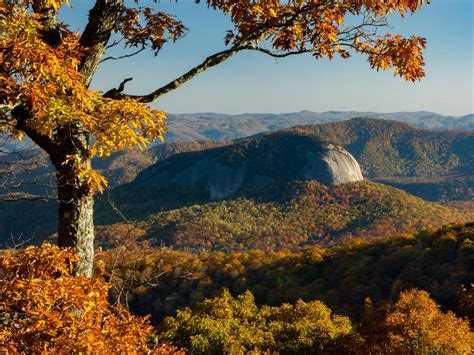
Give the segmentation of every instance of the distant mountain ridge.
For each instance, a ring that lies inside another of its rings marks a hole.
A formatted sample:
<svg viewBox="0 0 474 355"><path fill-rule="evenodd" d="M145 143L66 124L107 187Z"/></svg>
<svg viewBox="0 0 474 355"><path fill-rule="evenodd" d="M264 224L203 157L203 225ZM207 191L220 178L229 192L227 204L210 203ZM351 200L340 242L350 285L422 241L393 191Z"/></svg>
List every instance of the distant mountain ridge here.
<svg viewBox="0 0 474 355"><path fill-rule="evenodd" d="M385 113L349 111L340 111L314 112L305 110L300 112L276 114L272 113L248 113L235 115L212 113L169 114L169 132L167 136L168 141L199 140L229 140L248 136L267 131L272 131L295 126L320 124L343 121L358 117L367 117L393 120L412 124L418 128L440 130L474 130L474 114L458 117L441 115L436 113L423 111L417 112L407 112Z"/></svg>
<svg viewBox="0 0 474 355"><path fill-rule="evenodd" d="M315 112L304 110L299 112L285 113L247 113L241 114L205 113L168 114L168 132L165 136L166 143L186 141L221 140L231 140L250 136L261 132L277 130L296 126L329 123L343 121L359 117L365 117L385 119L408 123L420 128L438 130L458 130L465 131L474 130L474 113L463 116L448 116L426 111L412 112L398 112L390 113L351 111L337 111ZM32 144L27 138L21 142L9 141L2 146L2 150L7 151L20 150Z"/></svg>
<svg viewBox="0 0 474 355"><path fill-rule="evenodd" d="M419 129L409 124L390 120L359 117L350 120L316 125L301 125L283 130L289 132L305 132L342 146L352 154L360 164L364 175L370 178L382 181L412 192L425 191L429 188L424 183L436 180L437 187L433 193L425 193L418 195L432 200L467 199L474 197L474 188L466 188L466 184L474 185L474 131L442 131ZM112 188L133 180L138 172L155 163L181 152L201 151L209 148L233 145L232 141L226 140L176 141L157 145L144 152L135 150L114 153L108 160L94 159L93 166L97 169L109 180L109 184ZM53 168L47 167L48 159L44 152L34 148L18 154L29 171L16 171L14 175L27 180L33 180L33 184L20 186L20 190L36 194L44 193L44 184L54 182ZM4 160L7 164L15 159L15 155L0 156L0 166Z"/></svg>

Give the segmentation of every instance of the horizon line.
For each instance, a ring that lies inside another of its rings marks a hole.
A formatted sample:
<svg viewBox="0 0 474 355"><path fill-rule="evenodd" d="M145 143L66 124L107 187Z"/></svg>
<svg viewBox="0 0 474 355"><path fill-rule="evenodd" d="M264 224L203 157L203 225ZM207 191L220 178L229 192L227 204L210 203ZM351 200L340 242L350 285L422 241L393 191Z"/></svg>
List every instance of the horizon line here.
<svg viewBox="0 0 474 355"><path fill-rule="evenodd" d="M166 114L171 115L186 115L207 114L228 115L232 116L249 115L282 115L300 113L306 112L318 114L344 113L367 114L382 114L386 115L395 114L403 114L424 113L433 114L441 116L447 118L462 118L467 116L474 115L474 111L463 115L447 115L432 111L421 110L415 111L391 111L387 112L379 111L369 111L347 110L337 110L319 111L315 111L304 109L299 111L281 112L251 112L245 111L237 113L232 113L213 111L206 111L184 112L168 112L165 110L163 110Z"/></svg>

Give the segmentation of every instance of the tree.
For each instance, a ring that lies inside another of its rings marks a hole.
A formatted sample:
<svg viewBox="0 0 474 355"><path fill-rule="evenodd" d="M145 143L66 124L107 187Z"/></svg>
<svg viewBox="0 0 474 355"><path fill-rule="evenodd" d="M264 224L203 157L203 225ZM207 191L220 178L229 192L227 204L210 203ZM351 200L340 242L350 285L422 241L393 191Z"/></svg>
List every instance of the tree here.
<svg viewBox="0 0 474 355"><path fill-rule="evenodd" d="M455 314L450 311L446 313L441 312L440 306L434 302L426 291L413 289L401 293L397 302L393 305L389 304L379 309L374 309L370 301L366 303L366 308L363 315L360 331L364 341L361 346L364 353L368 351L372 353L399 353L422 354L432 353L447 354L457 354L472 353L474 338L467 319L457 318Z"/></svg>
<svg viewBox="0 0 474 355"><path fill-rule="evenodd" d="M386 322L389 341L388 346L392 348L395 353L400 352L423 353L429 352L450 353L468 353L472 351L472 346L474 339L467 320L457 318L453 312L442 313L439 306L431 299L426 291L420 291L415 289L401 294L392 311L387 315Z"/></svg>
<svg viewBox="0 0 474 355"><path fill-rule="evenodd" d="M165 133L165 113L148 108L147 104L174 90L200 73L243 51L257 51L278 58L308 53L316 58L340 56L345 59L354 53L366 55L371 67L377 70L395 68L395 74L413 82L424 76L422 50L425 46L425 39L415 36L405 38L398 35L383 34L379 29L386 25L387 16L395 10L402 15L414 12L428 0L371 1L361 0L334 1L330 0L215 0L197 1L230 16L234 26L225 37L226 49L209 56L201 63L166 85L144 95L128 95L124 92L128 77L119 86L102 94L88 88L101 62L111 58L103 56L109 48L122 44L131 52L119 58L129 57L147 49L158 55L165 42L178 40L188 30L175 16L147 7L139 7L139 0L131 4L121 0L96 0L89 13L88 23L81 35L71 32L65 24L59 22L57 16L62 5L69 4L69 0L0 0L0 130L19 138L26 135L47 152L56 169L59 211L58 241L60 246L73 247L80 257L76 272L80 275L91 275L93 255L93 193L101 190L106 181L90 167L93 156L106 157L113 151L136 146L143 146ZM348 16L359 18L360 22L355 25L344 25L344 19Z"/></svg>

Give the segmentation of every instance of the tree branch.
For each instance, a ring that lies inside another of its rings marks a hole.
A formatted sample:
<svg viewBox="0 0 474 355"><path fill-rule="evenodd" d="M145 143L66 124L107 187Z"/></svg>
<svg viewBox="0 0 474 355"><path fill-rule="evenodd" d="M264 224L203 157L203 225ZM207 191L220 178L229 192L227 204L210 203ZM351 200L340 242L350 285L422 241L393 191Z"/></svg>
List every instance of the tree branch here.
<svg viewBox="0 0 474 355"><path fill-rule="evenodd" d="M237 40L231 48L207 57L203 62L178 78L170 82L164 86L146 95L124 95L120 94L117 98L124 97L131 97L147 103L151 102L173 90L174 90L204 71L223 62L242 50L255 50L255 46L248 44L260 37L262 33L266 31L269 27L276 26L269 23L263 23L252 31L247 33ZM308 4L300 9L297 13L293 14L289 13L282 14L280 17L284 19L289 16L291 16L276 27L285 27L292 23L301 15L312 9Z"/></svg>
<svg viewBox="0 0 474 355"><path fill-rule="evenodd" d="M133 98L143 102L148 103L153 101L173 90L174 90L204 71L223 62L238 52L245 50L257 51L268 55L275 58L281 58L308 53L313 53L317 52L317 48L310 47L286 51L276 51L257 46L256 39L259 39L270 27L275 28L280 28L289 26L295 23L299 17L314 9L314 5L307 4L294 13L288 12L279 16L280 23L277 24L266 22L257 27L248 33L243 34L236 40L231 48L209 56L204 61L187 72L164 86L146 95L126 95L121 92L113 89L106 93L107 97L118 99L126 97ZM360 31L366 27L372 27L374 28L386 26L386 22L377 20L371 19L364 15L364 20L361 25L349 27L340 32L340 41L346 41L354 39L357 34L364 34ZM324 7L324 2L318 5L318 7ZM343 43L345 46L354 48L349 44Z"/></svg>
<svg viewBox="0 0 474 355"><path fill-rule="evenodd" d="M102 63L108 60L119 60L127 58L129 58L138 54L147 48L143 47L138 50L132 53L124 55L118 57L110 56L103 59L98 62L101 63Z"/></svg>
<svg viewBox="0 0 474 355"><path fill-rule="evenodd" d="M101 58L105 52L107 44L113 31L120 12L123 6L124 0L96 0L94 7L90 10L89 17L89 21L81 36L80 41L81 45L89 50L80 63L79 70L83 75L83 83L88 86L92 80L93 76L97 69Z"/></svg>
<svg viewBox="0 0 474 355"><path fill-rule="evenodd" d="M44 150L52 157L57 151L57 146L51 138L42 134L41 134L34 129L28 126L27 122L31 114L30 110L22 105L17 105L11 112L12 117L16 119L15 129L23 132L29 136L36 144Z"/></svg>
<svg viewBox="0 0 474 355"><path fill-rule="evenodd" d="M315 50L311 49L304 49L287 52L280 52L282 53L272 51L268 49L261 47L253 47L251 48L247 48L250 50L257 51L268 55L275 58L282 58L289 57L289 56L315 52Z"/></svg>
<svg viewBox="0 0 474 355"><path fill-rule="evenodd" d="M125 84L130 81L134 79L132 78L125 78L120 84L118 88L114 88L106 92L103 96L103 97L108 98L118 98L121 94L125 88Z"/></svg>
<svg viewBox="0 0 474 355"><path fill-rule="evenodd" d="M121 95L115 98L125 97L129 97L137 99L143 102L148 103L153 101L171 91L179 87L207 69L215 66L223 62L231 57L240 51L252 48L248 46L238 45L226 50L222 51L208 57L200 64L190 70L186 73L162 87L150 93L150 94L141 96L137 95Z"/></svg>

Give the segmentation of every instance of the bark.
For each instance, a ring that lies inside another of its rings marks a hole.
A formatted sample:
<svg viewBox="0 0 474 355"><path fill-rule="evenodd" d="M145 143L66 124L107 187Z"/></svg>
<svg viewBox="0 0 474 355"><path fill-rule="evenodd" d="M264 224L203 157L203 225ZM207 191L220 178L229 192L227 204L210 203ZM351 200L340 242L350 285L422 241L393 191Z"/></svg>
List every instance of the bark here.
<svg viewBox="0 0 474 355"><path fill-rule="evenodd" d="M77 177L71 170L72 169L58 169L57 174L57 178L59 209L58 242L60 247L72 247L80 258L75 270L75 275L92 276L93 263L94 257L94 237L93 208L94 200L88 189Z"/></svg>
<svg viewBox="0 0 474 355"><path fill-rule="evenodd" d="M17 120L16 128L26 133L38 145L48 153L56 169L59 207L58 242L60 247L71 247L79 255L80 259L75 271L75 275L92 276L94 252L93 198L90 189L78 175L73 162L65 163L70 155L78 155L81 159L81 164L86 168L91 166L89 155L89 135L87 131L73 125L60 128L53 139L40 134L30 127L27 122L31 115L28 109L23 106L18 106L10 113Z"/></svg>
<svg viewBox="0 0 474 355"><path fill-rule="evenodd" d="M64 163L70 155L80 155L83 167L90 168L89 147L89 134L81 124L60 128L54 138L57 145L48 152L57 170L57 183L59 207L58 242L60 247L72 247L81 259L75 269L75 275L92 276L94 253L94 235L93 212L94 201L89 187L77 174L77 170L72 163ZM123 5L124 0L96 0L95 4L89 14L89 21L81 37L80 42L87 49L87 53L83 58L79 68L83 76L82 80L85 85L89 85L96 71ZM38 13L42 10L39 6ZM37 2L45 3L41 0Z"/></svg>
<svg viewBox="0 0 474 355"><path fill-rule="evenodd" d="M68 155L78 154L81 158L81 162L87 169L92 165L89 156L89 134L81 124L62 128L58 131L57 138L59 145L59 155L55 157L53 153L52 158L57 170L57 179L59 207L58 243L60 247L73 247L80 259L75 271L76 275L92 276L94 253L94 236L93 209L94 201L90 189L81 178L77 176L77 170L70 163L64 164ZM88 87L97 69L118 17L123 5L124 0L97 0L89 15L89 21L80 39L81 45L87 49L87 53L82 60L79 69L83 75L83 83Z"/></svg>
<svg viewBox="0 0 474 355"><path fill-rule="evenodd" d="M78 174L78 161L68 160L69 156L76 155L80 157L80 167L86 169L91 167L91 161L89 157L89 136L87 132L79 130L76 125L58 130L58 149L51 153L51 157L56 168L59 209L58 242L59 247L72 247L80 258L75 271L76 275L92 276L94 253L93 197L89 186Z"/></svg>
<svg viewBox="0 0 474 355"><path fill-rule="evenodd" d="M83 75L83 82L88 86L91 82L94 75L100 63L100 60L105 52L107 43L109 40L114 29L115 25L123 6L124 0L97 0L94 6L89 13L89 21L80 38L80 43L83 47L87 48L88 52L82 60L79 69Z"/></svg>

